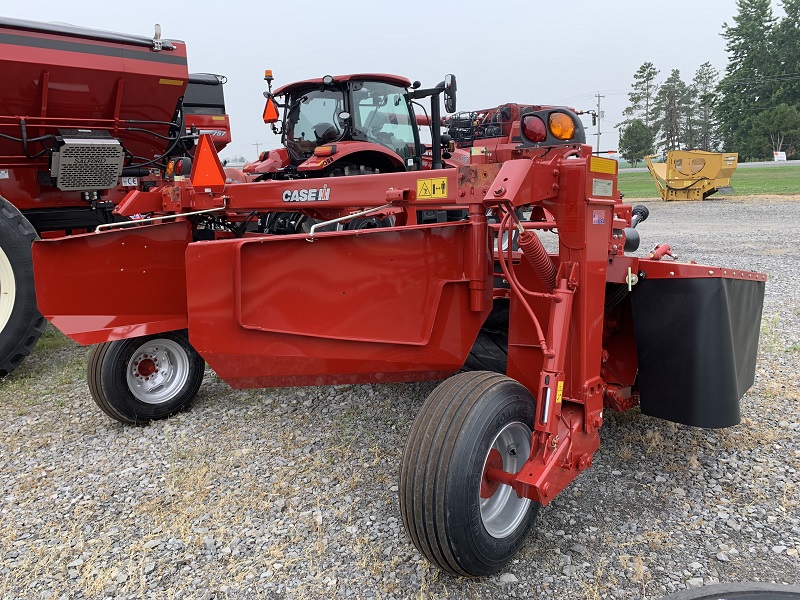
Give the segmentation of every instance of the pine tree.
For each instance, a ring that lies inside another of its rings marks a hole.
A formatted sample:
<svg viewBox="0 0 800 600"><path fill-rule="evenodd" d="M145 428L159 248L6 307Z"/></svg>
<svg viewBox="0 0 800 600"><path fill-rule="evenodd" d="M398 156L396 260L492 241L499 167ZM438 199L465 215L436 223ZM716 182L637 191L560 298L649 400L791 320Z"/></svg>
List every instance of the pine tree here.
<svg viewBox="0 0 800 600"><path fill-rule="evenodd" d="M716 109L725 148L735 148L742 143L742 137L749 127L749 117L755 112L768 108L776 89L775 77L776 61L772 52L774 39L773 32L776 20L772 12L770 0L737 0L738 13L734 18L734 25L724 24L722 36L726 39L729 62L725 70L726 74L719 84L720 99Z"/></svg>
<svg viewBox="0 0 800 600"><path fill-rule="evenodd" d="M652 128L653 122L653 102L658 89L655 79L660 71L656 69L652 62L644 62L634 75L634 81L631 87L632 91L628 93L630 105L622 112L626 119L622 122L626 124L637 118L643 122L646 126Z"/></svg>
<svg viewBox="0 0 800 600"><path fill-rule="evenodd" d="M667 151L680 148L686 146L687 117L691 96L689 88L682 80L678 69L673 69L669 77L662 83L654 101L654 108L655 120L653 124L658 138L657 146Z"/></svg>
<svg viewBox="0 0 800 600"><path fill-rule="evenodd" d="M716 147L716 139L715 124L713 120L713 111L716 101L715 93L717 80L719 73L708 61L700 66L695 75L692 84L692 91L694 98L694 124L697 134L691 146L706 151L710 151Z"/></svg>
<svg viewBox="0 0 800 600"><path fill-rule="evenodd" d="M776 59L776 71L775 76L777 88L774 100L775 105L782 103L796 106L800 105L800 0L783 0L782 6L786 14L775 27L773 34L773 44Z"/></svg>

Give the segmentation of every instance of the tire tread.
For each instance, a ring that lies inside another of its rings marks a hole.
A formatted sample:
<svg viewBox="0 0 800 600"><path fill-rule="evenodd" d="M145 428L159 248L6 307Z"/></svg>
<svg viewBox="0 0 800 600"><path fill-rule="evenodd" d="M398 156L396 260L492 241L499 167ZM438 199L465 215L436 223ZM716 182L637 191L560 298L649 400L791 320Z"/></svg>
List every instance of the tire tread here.
<svg viewBox="0 0 800 600"><path fill-rule="evenodd" d="M453 544L447 533L447 495L442 488L446 483L461 432L477 417L473 411L475 406L491 388L513 380L501 374L485 371L472 371L455 375L438 386L427 398L412 426L401 460L399 486L401 516L406 530L415 546L430 562L455 575L471 576L485 573L474 567Z"/></svg>
<svg viewBox="0 0 800 600"><path fill-rule="evenodd" d="M22 319L21 325L23 330L18 336L19 342L14 346L12 341L8 348L3 350L0 356L0 377L4 377L20 366L23 361L33 350L45 329L47 322L34 305L33 310L25 312L25 308L14 307L10 318L13 319L16 313L18 318ZM0 219L4 220L13 233L17 234L28 252L33 241L38 239L35 229L20 211L6 199L0 196ZM29 257L21 256L19 251L15 254L6 253L8 258L12 265L21 260L29 259ZM32 276L29 281L17 281L18 290L23 289L22 285L26 283L31 286L29 293L33 285ZM9 321L1 334L7 336L11 335L7 330L14 325Z"/></svg>

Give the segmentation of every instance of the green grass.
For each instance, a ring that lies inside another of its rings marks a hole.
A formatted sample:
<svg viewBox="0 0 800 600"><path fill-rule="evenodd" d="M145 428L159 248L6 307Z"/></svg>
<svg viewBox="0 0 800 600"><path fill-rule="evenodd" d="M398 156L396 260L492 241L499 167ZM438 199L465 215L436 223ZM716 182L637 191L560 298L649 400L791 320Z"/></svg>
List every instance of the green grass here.
<svg viewBox="0 0 800 600"><path fill-rule="evenodd" d="M733 175L731 182L737 196L800 194L800 166L782 166L780 167L766 167L740 168ZM633 173L619 172L619 188L624 194L626 198L658 198L658 191L649 172L639 172Z"/></svg>
<svg viewBox="0 0 800 600"><path fill-rule="evenodd" d="M73 343L70 339L54 327L52 324L48 323L36 347L38 351L43 352L55 349L63 348L72 345Z"/></svg>

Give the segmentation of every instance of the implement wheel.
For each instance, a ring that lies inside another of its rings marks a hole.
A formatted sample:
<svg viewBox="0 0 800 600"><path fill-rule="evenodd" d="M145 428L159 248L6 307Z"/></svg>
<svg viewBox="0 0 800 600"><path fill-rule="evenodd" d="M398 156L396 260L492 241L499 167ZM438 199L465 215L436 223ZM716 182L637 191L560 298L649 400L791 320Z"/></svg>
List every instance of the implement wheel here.
<svg viewBox="0 0 800 600"><path fill-rule="evenodd" d="M33 349L45 328L46 321L38 311L36 304L31 253L31 243L38 237L33 227L17 208L0 196L0 378L14 370Z"/></svg>
<svg viewBox="0 0 800 600"><path fill-rule="evenodd" d="M185 332L170 332L104 343L94 347L89 357L87 378L93 399L108 416L124 424L140 425L170 416L186 408L199 390L204 372L204 361L189 343Z"/></svg>
<svg viewBox="0 0 800 600"><path fill-rule="evenodd" d="M536 518L540 505L526 498L519 498L512 488L486 479L485 472L492 467L514 473L520 470L530 454L535 402L527 389L509 377L489 372L477 371L457 374L439 385L429 396L415 420L403 454L400 476L400 506L404 525L415 546L434 564L455 575L474 576L488 575L501 569L521 547Z"/></svg>

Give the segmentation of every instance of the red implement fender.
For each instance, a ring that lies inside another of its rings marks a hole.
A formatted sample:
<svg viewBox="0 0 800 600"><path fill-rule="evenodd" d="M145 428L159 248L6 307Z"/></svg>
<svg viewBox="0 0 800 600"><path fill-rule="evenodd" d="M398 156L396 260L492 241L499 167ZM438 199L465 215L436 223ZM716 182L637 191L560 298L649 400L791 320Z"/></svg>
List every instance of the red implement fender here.
<svg viewBox="0 0 800 600"><path fill-rule="evenodd" d="M234 387L261 387L433 379L445 376L461 367L491 306L489 244L482 249L485 310L470 311L471 286L464 265L472 253L469 224L322 233L311 244L303 234L191 244L187 251L187 283L191 343L221 378Z"/></svg>
<svg viewBox="0 0 800 600"><path fill-rule="evenodd" d="M191 239L191 225L186 221L146 226L137 226L102 232L33 242L33 254L37 301L40 311L59 329L78 343L89 344L186 328L185 250Z"/></svg>

